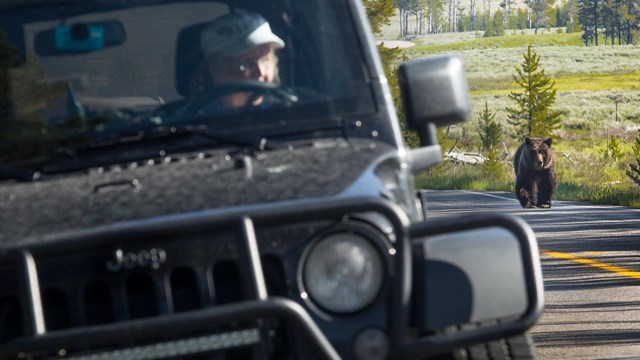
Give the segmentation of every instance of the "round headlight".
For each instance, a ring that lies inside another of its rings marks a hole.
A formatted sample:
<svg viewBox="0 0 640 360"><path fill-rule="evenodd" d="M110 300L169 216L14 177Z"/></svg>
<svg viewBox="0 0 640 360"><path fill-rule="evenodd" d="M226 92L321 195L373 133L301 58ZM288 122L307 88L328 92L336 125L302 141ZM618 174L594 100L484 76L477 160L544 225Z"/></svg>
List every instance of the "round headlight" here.
<svg viewBox="0 0 640 360"><path fill-rule="evenodd" d="M321 240L310 250L303 268L303 279L306 290L311 299L325 309L336 312L351 312L359 310L371 303L376 297L382 287L384 272L381 256L374 246L363 237L353 234L334 234Z"/></svg>

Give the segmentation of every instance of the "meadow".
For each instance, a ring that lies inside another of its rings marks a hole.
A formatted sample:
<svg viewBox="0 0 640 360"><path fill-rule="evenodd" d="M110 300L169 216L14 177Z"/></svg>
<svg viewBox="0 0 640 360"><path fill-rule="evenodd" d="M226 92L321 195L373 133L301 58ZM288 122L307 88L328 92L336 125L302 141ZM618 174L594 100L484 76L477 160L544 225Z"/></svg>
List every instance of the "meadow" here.
<svg viewBox="0 0 640 360"><path fill-rule="evenodd" d="M487 176L482 173L480 166L445 163L417 177L417 186L427 188L451 189L496 190L513 191L515 181L512 164L512 157L521 140L513 137L513 132L508 123L505 108L515 104L507 97L510 92L520 90L514 80L515 69L521 64L528 45L540 56L540 67L544 69L546 75L554 80L557 96L553 109L563 112L563 126L553 134L559 180L559 185L556 199L589 201L600 203L640 207L640 187L632 182L625 173L629 163L639 155L633 145L640 132L640 46L628 45L584 46L578 33L565 33L556 29L539 29L537 35L530 31L508 31L506 36L484 38L477 32L417 36L409 39L415 46L401 49L409 60L441 54L455 53L463 60L470 92L472 112L467 122L451 127L441 139L444 150L479 152L479 114L486 103L505 130L498 156L501 161L502 173L498 176ZM397 23L392 22L377 36L378 40L397 40ZM612 136L618 140L619 153L611 155Z"/></svg>

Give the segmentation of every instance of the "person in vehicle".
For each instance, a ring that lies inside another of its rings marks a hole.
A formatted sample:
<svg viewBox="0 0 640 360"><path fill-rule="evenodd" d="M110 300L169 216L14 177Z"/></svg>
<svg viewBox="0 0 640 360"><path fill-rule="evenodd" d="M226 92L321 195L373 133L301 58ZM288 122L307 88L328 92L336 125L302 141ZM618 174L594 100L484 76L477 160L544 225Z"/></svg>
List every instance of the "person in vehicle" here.
<svg viewBox="0 0 640 360"><path fill-rule="evenodd" d="M200 38L200 46L205 59L204 66L213 86L211 90L212 94L200 94L204 97L211 96L210 101L203 103L198 112L207 113L228 109L266 106L268 101L266 95L268 86L262 87L258 83L279 83L278 64L276 50L284 48L285 44L283 40L272 32L270 25L262 16L256 13L244 11L236 11L217 18L203 28Z"/></svg>

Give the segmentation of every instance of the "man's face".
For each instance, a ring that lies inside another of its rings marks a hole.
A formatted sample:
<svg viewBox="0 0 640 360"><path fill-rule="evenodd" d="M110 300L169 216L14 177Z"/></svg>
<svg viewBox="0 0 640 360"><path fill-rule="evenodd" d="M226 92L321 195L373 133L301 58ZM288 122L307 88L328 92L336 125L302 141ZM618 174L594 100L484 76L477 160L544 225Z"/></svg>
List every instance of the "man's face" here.
<svg viewBox="0 0 640 360"><path fill-rule="evenodd" d="M276 59L273 48L270 44L265 44L256 47L238 56L224 58L221 64L216 64L213 75L216 85L220 85L245 80L253 80L263 82L273 82L276 74Z"/></svg>

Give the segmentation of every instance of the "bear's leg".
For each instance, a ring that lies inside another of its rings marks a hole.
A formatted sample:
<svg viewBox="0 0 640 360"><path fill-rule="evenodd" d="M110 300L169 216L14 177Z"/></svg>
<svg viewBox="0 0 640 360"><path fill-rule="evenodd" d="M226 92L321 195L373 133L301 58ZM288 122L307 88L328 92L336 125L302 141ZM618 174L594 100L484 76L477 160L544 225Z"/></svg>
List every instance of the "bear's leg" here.
<svg viewBox="0 0 640 360"><path fill-rule="evenodd" d="M547 175L547 177L542 180L539 189L537 202L537 206L543 208L551 208L552 199L552 195L554 191L554 187Z"/></svg>
<svg viewBox="0 0 640 360"><path fill-rule="evenodd" d="M516 179L516 187L515 192L516 196L520 203L523 208L524 208L528 201L527 200L527 195L526 191L521 183L520 179Z"/></svg>
<svg viewBox="0 0 640 360"><path fill-rule="evenodd" d="M535 208L535 204L531 201L529 192L524 188L522 188L518 193L518 199L520 202L522 207L525 208Z"/></svg>
<svg viewBox="0 0 640 360"><path fill-rule="evenodd" d="M528 199L529 201L528 208L533 208L537 207L539 194L539 185L537 179L530 182L529 193Z"/></svg>
<svg viewBox="0 0 640 360"><path fill-rule="evenodd" d="M548 198L543 198L539 199L538 203L538 207L543 208L551 208L551 197L546 197Z"/></svg>
<svg viewBox="0 0 640 360"><path fill-rule="evenodd" d="M525 186L530 184L525 184L521 181L517 179L516 184L516 195L520 203L523 208L535 208L535 203L531 196L531 192L527 190L527 186Z"/></svg>

